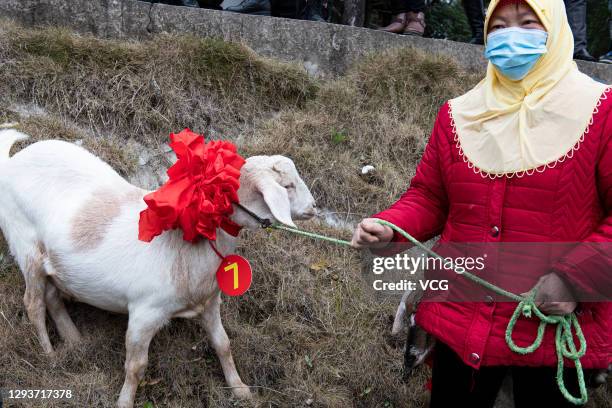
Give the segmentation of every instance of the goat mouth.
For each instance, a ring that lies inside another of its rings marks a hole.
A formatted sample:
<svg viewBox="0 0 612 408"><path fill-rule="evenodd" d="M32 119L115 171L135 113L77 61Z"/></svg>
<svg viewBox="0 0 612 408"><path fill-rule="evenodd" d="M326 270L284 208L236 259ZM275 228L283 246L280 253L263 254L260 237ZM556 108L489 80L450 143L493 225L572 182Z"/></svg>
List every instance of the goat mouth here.
<svg viewBox="0 0 612 408"><path fill-rule="evenodd" d="M298 214L293 217L295 220L304 221L309 220L313 218L318 216L318 214L316 213L301 213L303 214Z"/></svg>

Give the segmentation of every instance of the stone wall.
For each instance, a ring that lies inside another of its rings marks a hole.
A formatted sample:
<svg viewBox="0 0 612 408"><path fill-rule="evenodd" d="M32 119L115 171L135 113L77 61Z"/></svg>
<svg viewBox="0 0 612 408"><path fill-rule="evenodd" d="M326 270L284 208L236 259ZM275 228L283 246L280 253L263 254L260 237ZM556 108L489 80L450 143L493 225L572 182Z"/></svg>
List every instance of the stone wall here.
<svg viewBox="0 0 612 408"><path fill-rule="evenodd" d="M450 56L469 69L484 71L486 65L482 53L482 47L450 41L397 35L368 29L324 23L249 15L202 9L179 7L143 2L135 0L1 0L0 5L0 16L7 16L28 25L60 25L69 27L78 31L92 33L100 37L142 38L154 33L166 32L175 33L189 33L204 37L215 37L245 44L260 54L303 64L311 72L320 75L341 74L354 62L366 54L386 49L409 46ZM578 61L581 70L607 83L612 83L612 66Z"/></svg>

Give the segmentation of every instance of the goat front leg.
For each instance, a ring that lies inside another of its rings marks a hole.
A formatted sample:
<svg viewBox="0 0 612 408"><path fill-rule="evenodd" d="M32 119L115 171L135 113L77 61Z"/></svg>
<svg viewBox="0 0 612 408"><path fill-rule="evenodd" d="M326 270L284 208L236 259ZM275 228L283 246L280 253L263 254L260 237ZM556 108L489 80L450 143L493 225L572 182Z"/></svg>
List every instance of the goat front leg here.
<svg viewBox="0 0 612 408"><path fill-rule="evenodd" d="M221 321L220 310L221 298L220 293L208 301L203 314L203 323L212 344L221 363L227 384L230 386L235 397L242 399L248 399L252 397L249 387L243 383L236 369L231 352L229 339L223 326Z"/></svg>
<svg viewBox="0 0 612 408"><path fill-rule="evenodd" d="M117 404L117 408L132 408L134 405L134 400L138 385L144 376L144 372L148 363L148 351L151 340L161 327L165 324L166 319L153 311L149 310L137 310L130 311L129 318L128 328L126 336L126 356L125 367L126 377Z"/></svg>

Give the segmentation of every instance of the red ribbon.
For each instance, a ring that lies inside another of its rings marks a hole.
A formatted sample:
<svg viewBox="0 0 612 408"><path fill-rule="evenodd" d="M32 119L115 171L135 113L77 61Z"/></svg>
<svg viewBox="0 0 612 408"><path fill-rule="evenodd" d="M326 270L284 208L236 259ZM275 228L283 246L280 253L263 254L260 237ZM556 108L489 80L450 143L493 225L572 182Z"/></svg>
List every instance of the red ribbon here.
<svg viewBox="0 0 612 408"><path fill-rule="evenodd" d="M177 154L177 161L168 171L169 180L156 191L145 196L144 200L148 207L140 213L139 230L139 239L148 242L166 230L181 228L183 232L183 238L187 241L195 243L202 237L212 240L216 240L216 229L221 228L233 236L237 235L241 227L228 218L233 212L232 204L239 201L238 194L240 170L245 161L237 152L236 146L228 141L212 141L205 143L204 137L186 129L177 134L170 134L170 146Z"/></svg>

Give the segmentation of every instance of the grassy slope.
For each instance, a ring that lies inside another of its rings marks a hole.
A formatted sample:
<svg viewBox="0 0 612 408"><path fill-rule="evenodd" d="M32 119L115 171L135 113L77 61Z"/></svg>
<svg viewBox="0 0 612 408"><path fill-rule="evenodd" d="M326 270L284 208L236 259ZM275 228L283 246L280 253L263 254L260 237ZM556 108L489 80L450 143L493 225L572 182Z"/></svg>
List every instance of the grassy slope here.
<svg viewBox="0 0 612 408"><path fill-rule="evenodd" d="M133 154L123 148L125 140L133 139L155 150L171 131L187 128L236 141L244 155L281 153L292 157L322 207L331 208L350 219L366 215L390 203L405 188L423 148L438 108L445 100L468 89L478 79L461 70L449 59L427 56L412 50L400 50L369 57L343 77L325 82L310 79L301 68L260 57L238 45L183 36L160 36L145 42L118 42L78 36L59 29L31 30L0 22L0 122L15 120L37 140L49 137L81 141L126 176L134 172L137 164ZM160 407L306 406L323 407L423 407L422 389L427 372L421 369L407 386L401 382L402 351L388 334L397 299L374 299L362 282L358 254L348 250L275 233L245 233L240 250L253 264L256 275L252 289L243 298L227 300L222 312L237 364L245 382L260 387L254 404L234 401L225 386L218 360L208 345L204 331L196 321L172 321L153 341L146 378L137 396L137 407L150 400ZM53 361L42 356L31 325L27 321L21 301L23 285L20 273L6 256L0 263L0 386L7 388L69 388L75 391L79 403L42 402L30 406L112 406L123 380L123 337L127 319L78 304L70 305L70 313L87 340L80 350L64 350L52 328L59 355ZM367 180L358 176L361 165L374 164L377 174ZM48 113L19 114L21 105L36 104ZM347 235L312 222L307 227L330 234Z"/></svg>

